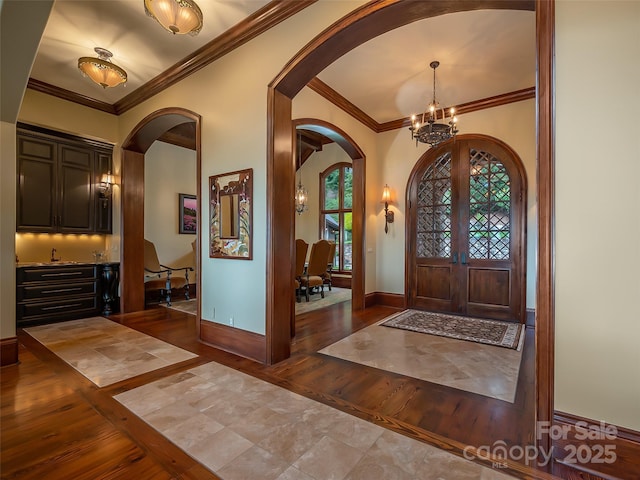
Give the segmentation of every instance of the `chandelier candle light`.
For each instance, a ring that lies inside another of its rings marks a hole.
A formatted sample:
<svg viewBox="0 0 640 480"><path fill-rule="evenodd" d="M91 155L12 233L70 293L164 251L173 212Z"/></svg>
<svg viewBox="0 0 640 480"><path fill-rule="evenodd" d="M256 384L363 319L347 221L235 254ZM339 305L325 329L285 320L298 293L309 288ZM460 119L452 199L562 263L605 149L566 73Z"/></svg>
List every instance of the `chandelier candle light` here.
<svg viewBox="0 0 640 480"><path fill-rule="evenodd" d="M155 19L164 28L168 31L174 34L189 34L193 36L197 35L201 30L203 26L203 16L202 12L194 0L144 0L144 6L146 14Z"/></svg>
<svg viewBox="0 0 640 480"><path fill-rule="evenodd" d="M295 194L295 209L299 216L301 214L307 210L308 194L301 181L301 171L300 176L297 188ZM300 165L301 169L301 135L298 131L297 140L297 146L298 156L296 160L296 164Z"/></svg>
<svg viewBox="0 0 640 480"><path fill-rule="evenodd" d="M430 66L433 70L433 94L432 101L428 106L419 119L414 114L411 118L411 125L410 129L412 138L416 140L416 147L419 142L428 144L434 146L453 137L458 133L457 124L457 118L455 115L455 108L451 107L448 112L450 120L447 124L443 123L437 123L439 109L440 111L440 117L444 122L446 119L445 109L440 107L436 99L436 70L439 65L439 61L431 61Z"/></svg>
<svg viewBox="0 0 640 480"><path fill-rule="evenodd" d="M98 58L92 57L82 57L78 59L78 68L85 76L89 77L92 81L106 89L108 87L114 87L123 84L127 81L127 73L120 67L111 62L112 52L103 48L97 47L93 50L98 54Z"/></svg>

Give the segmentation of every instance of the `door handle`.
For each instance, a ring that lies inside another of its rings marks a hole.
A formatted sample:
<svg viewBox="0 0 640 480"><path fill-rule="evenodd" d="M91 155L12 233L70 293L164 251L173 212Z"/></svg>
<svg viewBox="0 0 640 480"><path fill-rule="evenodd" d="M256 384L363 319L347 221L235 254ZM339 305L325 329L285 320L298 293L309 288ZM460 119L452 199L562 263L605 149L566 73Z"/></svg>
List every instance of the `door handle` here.
<svg viewBox="0 0 640 480"><path fill-rule="evenodd" d="M461 254L461 264L465 265L466 263L467 265L466 256L466 255L463 251Z"/></svg>
<svg viewBox="0 0 640 480"><path fill-rule="evenodd" d="M451 263L456 264L458 260L458 255L456 251L454 254L453 252L453 256L452 261Z"/></svg>

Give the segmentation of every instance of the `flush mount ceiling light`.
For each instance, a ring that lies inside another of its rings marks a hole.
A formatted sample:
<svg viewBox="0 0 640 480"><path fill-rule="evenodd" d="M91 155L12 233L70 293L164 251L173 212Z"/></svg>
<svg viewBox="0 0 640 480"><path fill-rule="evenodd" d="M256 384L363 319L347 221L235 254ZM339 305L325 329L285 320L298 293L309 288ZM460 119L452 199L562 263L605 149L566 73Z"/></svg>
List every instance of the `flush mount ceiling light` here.
<svg viewBox="0 0 640 480"><path fill-rule="evenodd" d="M451 107L448 112L450 120L447 124L443 123L437 123L438 115L438 110L440 110L440 120L445 121L447 117L444 107L441 109L436 99L436 70L439 65L439 61L431 61L430 66L433 70L433 96L431 102L419 118L414 115L411 118L411 125L410 129L412 138L416 140L416 145L419 142L435 146L444 141L455 136L458 131L457 126L457 118L455 115L455 108Z"/></svg>
<svg viewBox="0 0 640 480"><path fill-rule="evenodd" d="M127 73L120 67L111 62L112 53L104 48L97 47L93 49L98 54L98 58L92 57L81 57L78 61L78 68L85 76L89 77L92 81L106 89L108 87L114 87L127 82Z"/></svg>
<svg viewBox="0 0 640 480"><path fill-rule="evenodd" d="M197 35L201 31L203 24L203 16L200 9L194 0L144 0L145 13L156 20L164 28L168 31L174 34L189 34L193 36Z"/></svg>

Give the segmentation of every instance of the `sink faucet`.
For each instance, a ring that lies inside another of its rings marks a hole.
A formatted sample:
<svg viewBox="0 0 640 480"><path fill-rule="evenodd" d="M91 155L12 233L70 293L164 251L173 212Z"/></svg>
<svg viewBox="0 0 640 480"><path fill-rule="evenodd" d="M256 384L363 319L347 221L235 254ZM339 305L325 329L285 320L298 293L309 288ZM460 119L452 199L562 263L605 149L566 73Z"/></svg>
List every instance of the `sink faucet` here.
<svg viewBox="0 0 640 480"><path fill-rule="evenodd" d="M60 260L60 258L55 258L55 254L57 250L54 248L52 248L51 253L51 257L50 261L52 262L56 262Z"/></svg>

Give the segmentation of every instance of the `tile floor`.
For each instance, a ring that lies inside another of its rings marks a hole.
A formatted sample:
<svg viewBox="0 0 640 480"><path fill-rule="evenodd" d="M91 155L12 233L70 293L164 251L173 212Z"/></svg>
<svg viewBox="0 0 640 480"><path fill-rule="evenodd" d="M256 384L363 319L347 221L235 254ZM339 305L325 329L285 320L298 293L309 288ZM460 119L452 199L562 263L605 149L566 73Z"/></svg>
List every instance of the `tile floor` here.
<svg viewBox="0 0 640 480"><path fill-rule="evenodd" d="M210 362L118 394L114 398L195 459L225 480L246 479L276 480L467 479L499 480L510 478L500 471L484 467L432 446L407 437L217 363ZM103 386L197 356L194 354L103 318L96 317L24 329L31 335L97 385ZM470 355L448 375L457 381L473 372L474 364L478 372L489 366L497 374L510 369L499 363L499 358L475 349L475 344L383 327L373 326L383 330L385 335L396 335L396 348L422 359L429 358L442 370L452 368L443 361L427 355L427 349L434 348L446 359L448 352L459 358L461 351L469 350ZM348 338L364 360L371 360L374 335L368 334L358 340L357 333ZM411 334L434 339L432 344L416 343L405 335ZM385 354L397 359L397 354L387 350ZM408 356L402 362L413 368ZM497 347L488 347L507 352L514 351Z"/></svg>
<svg viewBox="0 0 640 480"><path fill-rule="evenodd" d="M194 458L225 480L246 479L278 480L467 479L504 479L511 478L498 471L486 468L426 444L401 435L219 364L211 362L114 396L114 398Z"/></svg>
<svg viewBox="0 0 640 480"><path fill-rule="evenodd" d="M507 348L442 337L382 326L384 319L377 324L367 327L319 351L321 353L377 368L513 403L515 396L522 352Z"/></svg>
<svg viewBox="0 0 640 480"><path fill-rule="evenodd" d="M99 387L103 387L144 373L197 357L197 355L109 320L102 317L94 317L83 319L26 328L24 330Z"/></svg>

